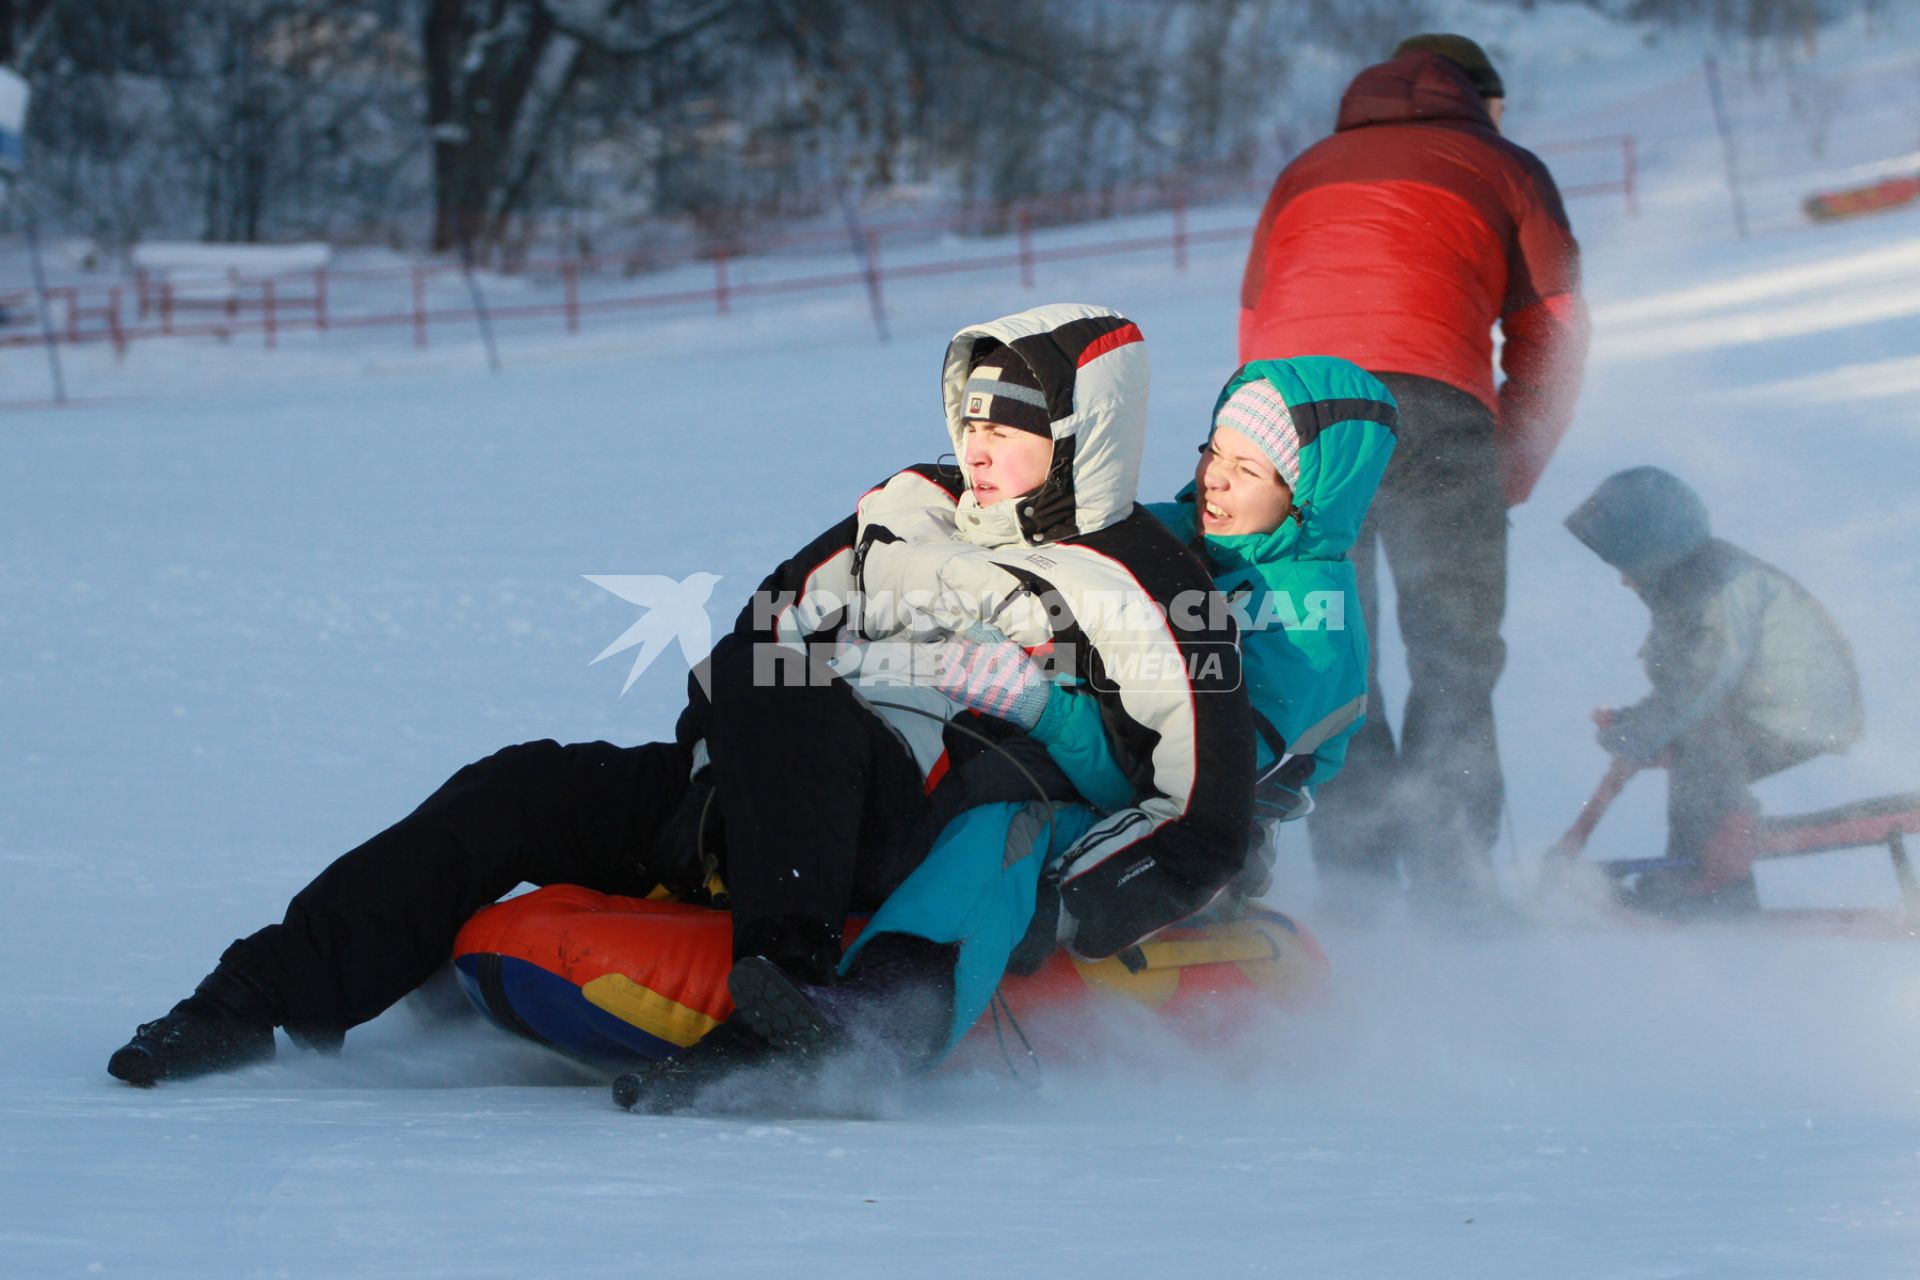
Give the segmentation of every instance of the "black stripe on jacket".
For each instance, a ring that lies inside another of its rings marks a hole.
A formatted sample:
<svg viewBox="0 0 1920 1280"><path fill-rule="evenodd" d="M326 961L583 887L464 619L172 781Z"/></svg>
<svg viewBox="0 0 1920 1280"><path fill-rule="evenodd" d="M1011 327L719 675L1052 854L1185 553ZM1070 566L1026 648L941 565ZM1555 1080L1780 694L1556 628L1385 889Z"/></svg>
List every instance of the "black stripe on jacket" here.
<svg viewBox="0 0 1920 1280"><path fill-rule="evenodd" d="M1062 886L1063 904L1077 922L1073 948L1090 957L1110 955L1204 907L1243 867L1252 812L1255 732L1233 624L1222 612L1204 608L1169 611L1168 625L1189 674L1193 711L1193 774L1186 802L1178 816L1128 842L1118 824L1107 836L1116 849L1082 871L1070 866ZM1105 529L1069 540L1125 565L1148 596L1165 609L1185 595L1187 602L1210 599L1214 590L1203 566L1161 522L1137 505L1129 517ZM1095 687L1109 734L1118 740L1122 762L1149 762L1160 735L1128 716L1116 692Z"/></svg>

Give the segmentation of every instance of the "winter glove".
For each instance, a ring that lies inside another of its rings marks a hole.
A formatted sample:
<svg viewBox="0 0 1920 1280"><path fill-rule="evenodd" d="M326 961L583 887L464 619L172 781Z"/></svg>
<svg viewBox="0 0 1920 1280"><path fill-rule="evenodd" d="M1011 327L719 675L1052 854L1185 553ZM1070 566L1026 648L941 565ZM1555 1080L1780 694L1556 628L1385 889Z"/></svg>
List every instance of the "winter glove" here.
<svg viewBox="0 0 1920 1280"><path fill-rule="evenodd" d="M942 630L956 630L981 615L976 601L969 607L949 607L941 573L958 548L956 542L920 543L902 538L883 525L866 525L855 550L854 573L859 606L856 618L859 637L871 641L898 638L922 638Z"/></svg>
<svg viewBox="0 0 1920 1280"><path fill-rule="evenodd" d="M1275 747L1280 756L1275 763L1265 768L1255 780L1253 821L1257 829L1267 823L1292 821L1307 815L1313 809L1313 798L1308 784L1315 777L1317 762L1312 754L1287 754L1282 744Z"/></svg>
<svg viewBox="0 0 1920 1280"><path fill-rule="evenodd" d="M1047 707L1051 684L1042 668L1018 645L988 623L978 622L944 642L935 674L935 686L955 702L1031 731Z"/></svg>
<svg viewBox="0 0 1920 1280"><path fill-rule="evenodd" d="M1303 818L1312 811L1314 804L1311 789L1304 782L1296 786L1280 778L1275 778L1256 786L1253 817L1257 829L1271 822L1288 822Z"/></svg>
<svg viewBox="0 0 1920 1280"><path fill-rule="evenodd" d="M1154 933L1200 912L1226 888L1224 884L1194 884L1170 870L1152 855L1097 858L1092 866L1076 872L1069 864L1060 878L1061 910L1054 935L1076 955L1086 959L1101 959L1127 950Z"/></svg>
<svg viewBox="0 0 1920 1280"><path fill-rule="evenodd" d="M1629 710L1614 711L1602 724L1600 716L1594 717L1598 726L1596 737L1598 744L1611 755L1644 766L1653 764L1667 745L1657 726L1645 724Z"/></svg>

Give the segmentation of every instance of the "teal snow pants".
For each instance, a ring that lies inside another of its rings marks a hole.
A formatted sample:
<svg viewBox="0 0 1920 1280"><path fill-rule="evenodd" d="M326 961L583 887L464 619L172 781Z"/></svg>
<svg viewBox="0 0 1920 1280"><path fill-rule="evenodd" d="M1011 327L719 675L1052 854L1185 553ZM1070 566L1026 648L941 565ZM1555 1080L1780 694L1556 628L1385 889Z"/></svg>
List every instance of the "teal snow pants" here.
<svg viewBox="0 0 1920 1280"><path fill-rule="evenodd" d="M842 960L842 973L868 939L891 931L958 945L952 1025L945 1049L950 1050L989 1006L1011 956L1032 922L1041 872L1083 836L1097 817L1086 804L1066 802L1047 805L1036 802L1004 802L984 805L962 813L944 828L924 862L890 895Z"/></svg>

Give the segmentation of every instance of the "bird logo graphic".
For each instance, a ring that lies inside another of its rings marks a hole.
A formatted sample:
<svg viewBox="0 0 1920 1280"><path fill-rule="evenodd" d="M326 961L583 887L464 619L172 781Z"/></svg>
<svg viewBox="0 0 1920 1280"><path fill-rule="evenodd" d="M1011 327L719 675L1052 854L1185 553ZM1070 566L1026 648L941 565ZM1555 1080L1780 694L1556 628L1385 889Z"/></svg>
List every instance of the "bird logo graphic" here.
<svg viewBox="0 0 1920 1280"><path fill-rule="evenodd" d="M712 630L705 606L721 576L700 571L680 580L658 575L583 575L588 581L645 610L639 619L591 661L596 663L630 648L638 648L621 692L622 696L667 647L676 641L690 668L706 657L712 645Z"/></svg>

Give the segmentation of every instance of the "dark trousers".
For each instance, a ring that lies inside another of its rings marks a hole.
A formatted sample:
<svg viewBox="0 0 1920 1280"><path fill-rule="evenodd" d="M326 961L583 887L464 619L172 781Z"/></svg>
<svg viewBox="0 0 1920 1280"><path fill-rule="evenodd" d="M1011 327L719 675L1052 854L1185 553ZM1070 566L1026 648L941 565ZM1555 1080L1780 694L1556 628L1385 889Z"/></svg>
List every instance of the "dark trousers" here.
<svg viewBox="0 0 1920 1280"><path fill-rule="evenodd" d="M745 647L717 656L710 669L711 710L706 730L724 835L724 872L734 914L736 955L764 954L801 973L821 977L839 960L844 919L850 910L873 911L921 861L930 842L924 829L927 807L920 770L905 745L851 688L822 665L767 646Z"/></svg>
<svg viewBox="0 0 1920 1280"><path fill-rule="evenodd" d="M1368 718L1351 742L1344 770L1316 793L1316 807L1308 819L1317 869L1333 892L1366 894L1392 888L1403 875L1415 896L1446 905L1468 905L1492 892L1490 858L1504 798L1491 698L1506 657L1500 631L1506 602L1507 518L1495 457L1493 414L1473 396L1435 380L1385 373L1401 412L1395 453L1352 552L1362 609L1371 643ZM1383 551L1397 597L1397 621L1408 659L1410 686L1397 738L1384 710L1376 657L1382 630L1376 558Z"/></svg>
<svg viewBox="0 0 1920 1280"><path fill-rule="evenodd" d="M570 745L541 741L508 747L457 772L408 816L333 862L290 902L284 919L232 944L221 958L274 994L279 1021L301 1041L323 1046L338 1043L346 1030L378 1015L449 961L456 932L473 913L524 883L574 883L612 894L645 895L656 881L644 864L659 828L673 813L688 785L689 753L671 742L621 748L604 742Z"/></svg>
<svg viewBox="0 0 1920 1280"><path fill-rule="evenodd" d="M1697 861L1711 840L1729 820L1750 826L1759 813L1759 804L1750 790L1751 784L1821 754L1821 747L1789 743L1724 707L1676 738L1668 749L1668 858Z"/></svg>
<svg viewBox="0 0 1920 1280"><path fill-rule="evenodd" d="M1746 914L1761 909L1752 869L1756 854L1760 811L1750 784L1821 754L1818 746L1789 743L1722 707L1673 741L1667 750L1669 827L1666 856L1680 865L1639 874L1623 891L1621 900L1633 907L1678 919L1713 914Z"/></svg>
<svg viewBox="0 0 1920 1280"><path fill-rule="evenodd" d="M304 1043L328 1046L414 989L449 959L455 937L469 916L522 884L571 883L614 894L645 896L661 879L659 838L689 792L690 749L670 742L634 747L542 741L510 747L460 770L408 816L335 861L290 901L284 920L231 945L221 959L274 995L277 1020ZM875 909L925 854L918 822L926 809L917 768L901 742L836 678L757 679L750 656L714 664L708 732L738 951L766 954L819 976L839 958L842 923L849 909Z"/></svg>

